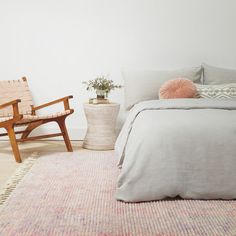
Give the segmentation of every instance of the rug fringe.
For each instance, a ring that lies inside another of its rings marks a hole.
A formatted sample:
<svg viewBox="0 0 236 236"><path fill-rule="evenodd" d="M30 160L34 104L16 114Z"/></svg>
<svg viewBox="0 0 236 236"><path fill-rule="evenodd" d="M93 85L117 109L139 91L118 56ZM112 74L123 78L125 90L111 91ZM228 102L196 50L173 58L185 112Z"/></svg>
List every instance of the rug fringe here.
<svg viewBox="0 0 236 236"><path fill-rule="evenodd" d="M1 207L11 194L19 183L28 172L31 168L39 156L37 152L35 152L21 164L20 165L16 170L14 173L8 180L0 191L0 207Z"/></svg>

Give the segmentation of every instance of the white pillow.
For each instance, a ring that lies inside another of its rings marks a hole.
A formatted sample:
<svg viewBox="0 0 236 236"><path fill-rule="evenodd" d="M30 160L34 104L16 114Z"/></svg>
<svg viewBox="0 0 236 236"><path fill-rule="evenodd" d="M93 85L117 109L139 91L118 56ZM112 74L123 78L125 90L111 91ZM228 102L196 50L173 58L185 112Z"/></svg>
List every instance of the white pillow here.
<svg viewBox="0 0 236 236"><path fill-rule="evenodd" d="M236 98L236 83L232 83L230 84L212 85L202 85L196 84L197 90L197 97L200 98Z"/></svg>
<svg viewBox="0 0 236 236"><path fill-rule="evenodd" d="M158 99L158 92L162 84L167 81L178 77L182 77L187 78L196 83L200 83L201 81L202 67L195 67L193 68L182 69L170 71L141 70L123 70L122 73L124 79L125 99L125 106L127 110L131 109L135 104L142 101L149 100Z"/></svg>
<svg viewBox="0 0 236 236"><path fill-rule="evenodd" d="M223 84L236 83L236 70L231 69L227 69L210 66L206 64L202 64L203 70L203 84L209 85L218 84Z"/></svg>

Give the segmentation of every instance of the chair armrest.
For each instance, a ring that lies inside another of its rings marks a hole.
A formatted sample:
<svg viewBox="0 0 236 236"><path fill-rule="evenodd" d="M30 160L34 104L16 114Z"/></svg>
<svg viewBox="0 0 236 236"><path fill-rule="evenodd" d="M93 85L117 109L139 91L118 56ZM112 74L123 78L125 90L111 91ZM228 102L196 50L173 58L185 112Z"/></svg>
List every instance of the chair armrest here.
<svg viewBox="0 0 236 236"><path fill-rule="evenodd" d="M68 96L52 101L48 103L43 104L35 107L33 105L32 108L32 113L35 114L35 110L36 111L49 106L62 102L63 102L64 106L65 111L66 110L70 110L69 99L73 98L73 96L71 95L69 96Z"/></svg>
<svg viewBox="0 0 236 236"><path fill-rule="evenodd" d="M0 109L3 109L9 106L12 106L13 110L13 116L16 117L20 116L18 103L22 101L20 99L16 99L16 100L11 101L4 104L2 104L0 105Z"/></svg>

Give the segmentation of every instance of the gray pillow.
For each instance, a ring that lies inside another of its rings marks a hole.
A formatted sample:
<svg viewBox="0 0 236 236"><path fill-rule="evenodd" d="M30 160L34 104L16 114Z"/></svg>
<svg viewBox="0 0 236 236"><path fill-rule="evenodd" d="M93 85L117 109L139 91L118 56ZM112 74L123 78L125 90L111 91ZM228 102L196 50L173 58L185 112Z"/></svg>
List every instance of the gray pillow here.
<svg viewBox="0 0 236 236"><path fill-rule="evenodd" d="M203 70L203 84L211 85L218 84L236 83L236 70L220 68L207 65L208 64L202 64Z"/></svg>
<svg viewBox="0 0 236 236"><path fill-rule="evenodd" d="M135 104L142 101L149 100L158 99L159 90L162 84L170 79L174 79L178 77L182 77L187 78L191 80L195 83L201 83L201 77L202 67L195 67L193 68L189 68L170 71L166 71L144 70L123 70L122 73L124 79L125 99L125 106L127 110L131 109Z"/></svg>

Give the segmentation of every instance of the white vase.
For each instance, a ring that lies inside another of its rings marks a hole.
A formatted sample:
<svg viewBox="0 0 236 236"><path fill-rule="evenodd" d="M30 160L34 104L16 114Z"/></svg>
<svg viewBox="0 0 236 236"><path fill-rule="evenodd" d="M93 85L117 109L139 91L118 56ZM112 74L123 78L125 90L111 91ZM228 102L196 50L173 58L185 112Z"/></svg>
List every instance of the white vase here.
<svg viewBox="0 0 236 236"><path fill-rule="evenodd" d="M98 99L105 99L107 95L107 91L105 90L96 90L97 98Z"/></svg>

